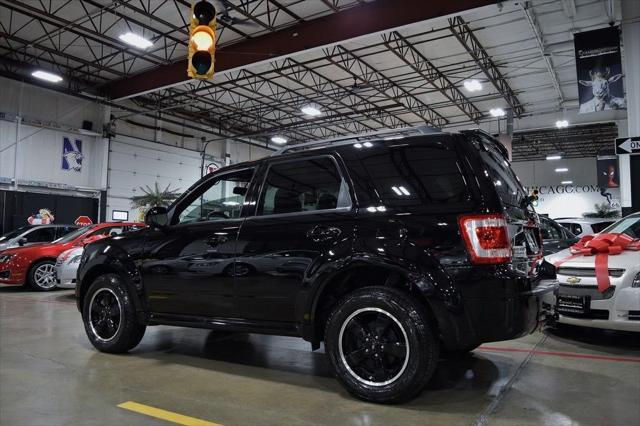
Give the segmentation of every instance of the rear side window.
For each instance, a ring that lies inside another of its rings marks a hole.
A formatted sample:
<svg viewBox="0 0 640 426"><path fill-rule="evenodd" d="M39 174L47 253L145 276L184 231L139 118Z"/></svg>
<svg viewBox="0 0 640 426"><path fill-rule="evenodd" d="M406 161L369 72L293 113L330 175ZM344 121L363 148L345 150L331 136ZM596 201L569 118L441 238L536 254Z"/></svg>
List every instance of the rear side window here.
<svg viewBox="0 0 640 426"><path fill-rule="evenodd" d="M347 188L343 181L333 160L327 157L292 161L274 164L269 167L260 198L257 215L266 215L335 209L341 207L348 207L350 203Z"/></svg>
<svg viewBox="0 0 640 426"><path fill-rule="evenodd" d="M595 223L591 224L592 230L593 228L594 233L599 233L613 223L614 222L598 222L600 223Z"/></svg>
<svg viewBox="0 0 640 426"><path fill-rule="evenodd" d="M382 201L386 207L422 207L428 205L432 205L467 202L470 198L461 167L456 152L442 145L435 145L430 146L406 145L393 146L388 150L379 150L368 153L364 151L359 161L367 175L362 178L369 180Z"/></svg>

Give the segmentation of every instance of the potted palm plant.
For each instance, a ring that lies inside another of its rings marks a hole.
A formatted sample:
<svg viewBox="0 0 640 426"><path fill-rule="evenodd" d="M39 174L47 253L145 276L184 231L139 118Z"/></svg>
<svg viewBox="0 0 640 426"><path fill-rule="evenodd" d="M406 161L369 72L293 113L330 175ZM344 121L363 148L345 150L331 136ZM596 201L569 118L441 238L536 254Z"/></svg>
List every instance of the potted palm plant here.
<svg viewBox="0 0 640 426"><path fill-rule="evenodd" d="M143 220L145 214L150 208L159 206L168 207L180 194L179 189L170 189L170 184L162 191L156 181L153 189L148 185L139 187L143 194L131 197L132 207L140 210L140 219Z"/></svg>

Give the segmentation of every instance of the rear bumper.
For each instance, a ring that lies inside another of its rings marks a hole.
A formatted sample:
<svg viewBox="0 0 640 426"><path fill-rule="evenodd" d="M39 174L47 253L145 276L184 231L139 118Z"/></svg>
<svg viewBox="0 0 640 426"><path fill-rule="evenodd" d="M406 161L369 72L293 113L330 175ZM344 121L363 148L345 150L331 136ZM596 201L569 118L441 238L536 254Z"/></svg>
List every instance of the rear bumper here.
<svg viewBox="0 0 640 426"><path fill-rule="evenodd" d="M550 294L557 290L558 284L556 280L541 280L529 290L508 296L500 297L465 297L463 301L463 308L460 313L444 312L436 312L436 318L446 318L439 323L443 341L447 349L454 350L484 343L508 340L514 339L531 333L553 313L550 306L544 302L545 295Z"/></svg>

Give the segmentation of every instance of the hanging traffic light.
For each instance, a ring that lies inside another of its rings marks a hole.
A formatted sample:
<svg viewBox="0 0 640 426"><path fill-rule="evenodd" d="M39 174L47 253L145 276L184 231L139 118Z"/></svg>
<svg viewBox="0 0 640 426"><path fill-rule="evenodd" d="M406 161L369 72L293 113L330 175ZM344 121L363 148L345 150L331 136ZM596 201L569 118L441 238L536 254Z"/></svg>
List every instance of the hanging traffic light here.
<svg viewBox="0 0 640 426"><path fill-rule="evenodd" d="M216 11L213 5L206 1L202 0L193 5L191 11L190 37L189 42L188 69L188 76L197 79L211 79L214 75L216 27Z"/></svg>

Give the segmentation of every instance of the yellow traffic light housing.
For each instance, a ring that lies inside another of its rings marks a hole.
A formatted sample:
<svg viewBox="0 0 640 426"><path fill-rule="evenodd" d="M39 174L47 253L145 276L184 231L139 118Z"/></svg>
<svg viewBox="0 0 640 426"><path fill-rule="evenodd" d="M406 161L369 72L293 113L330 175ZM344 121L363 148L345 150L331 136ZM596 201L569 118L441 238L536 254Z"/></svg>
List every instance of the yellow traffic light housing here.
<svg viewBox="0 0 640 426"><path fill-rule="evenodd" d="M189 77L200 79L210 79L214 76L215 54L216 36L215 32L217 23L216 20L216 12L214 6L208 2L203 0L193 4L191 11L190 36L189 43L188 66L187 72Z"/></svg>

